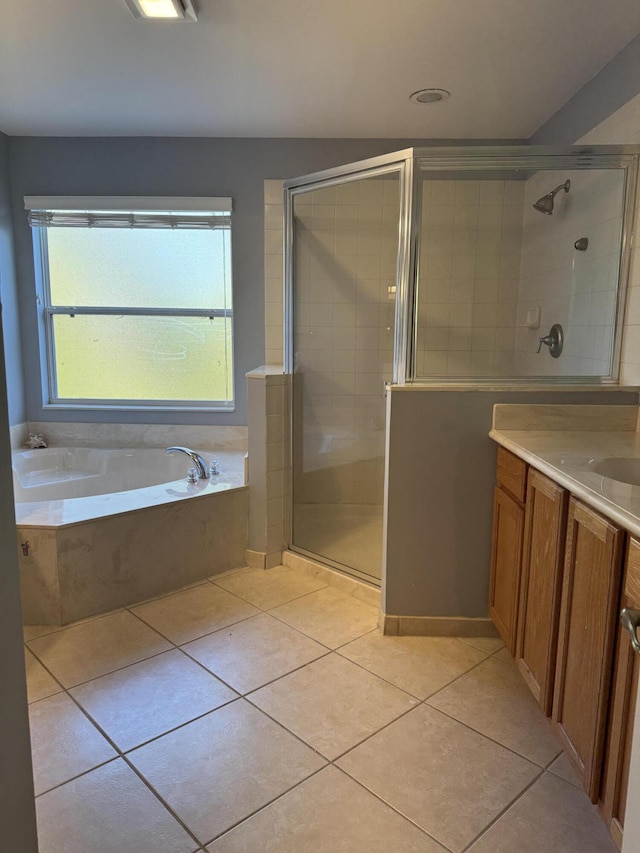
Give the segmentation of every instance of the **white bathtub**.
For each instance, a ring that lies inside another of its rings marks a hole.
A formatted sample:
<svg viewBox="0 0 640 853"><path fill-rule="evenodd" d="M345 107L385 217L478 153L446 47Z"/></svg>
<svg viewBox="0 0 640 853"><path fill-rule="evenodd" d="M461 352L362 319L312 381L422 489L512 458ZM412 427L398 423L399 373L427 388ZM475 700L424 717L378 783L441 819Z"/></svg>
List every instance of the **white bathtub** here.
<svg viewBox="0 0 640 853"><path fill-rule="evenodd" d="M188 484L187 471L192 464L188 456L178 453L167 455L163 449L135 448L49 448L14 452L12 461L23 611L26 623L59 625L124 606L202 580L218 572L244 564L247 532L248 496L244 480L244 450L228 450L201 454L208 463L214 457L220 462L220 476Z"/></svg>
<svg viewBox="0 0 640 853"><path fill-rule="evenodd" d="M244 485L244 453L240 450L202 453L205 462L215 458L220 462L220 476L188 485L186 478L188 468L193 464L184 453L166 454L163 449L136 448L48 448L13 452L12 459L14 494L18 524L60 525L74 523L117 513L173 501Z"/></svg>

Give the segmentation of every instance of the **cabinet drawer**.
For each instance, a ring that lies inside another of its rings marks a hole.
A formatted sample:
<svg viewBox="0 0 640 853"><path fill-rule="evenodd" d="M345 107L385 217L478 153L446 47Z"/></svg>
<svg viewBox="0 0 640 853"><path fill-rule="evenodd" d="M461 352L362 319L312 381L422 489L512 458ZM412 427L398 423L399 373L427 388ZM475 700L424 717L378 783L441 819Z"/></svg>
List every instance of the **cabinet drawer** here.
<svg viewBox="0 0 640 853"><path fill-rule="evenodd" d="M524 503L526 491L526 477L527 467L525 462L502 447L499 447L497 457L497 483L519 501Z"/></svg>

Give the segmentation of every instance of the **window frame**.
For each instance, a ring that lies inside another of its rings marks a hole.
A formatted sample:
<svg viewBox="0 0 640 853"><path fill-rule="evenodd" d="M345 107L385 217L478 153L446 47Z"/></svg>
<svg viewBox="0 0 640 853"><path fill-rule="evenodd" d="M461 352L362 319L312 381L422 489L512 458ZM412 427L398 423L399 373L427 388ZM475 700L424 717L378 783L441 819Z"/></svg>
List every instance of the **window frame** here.
<svg viewBox="0 0 640 853"><path fill-rule="evenodd" d="M50 270L48 256L48 228L44 226L32 226L36 279L36 301L38 309L39 348L43 409L126 411L152 411L235 412L235 348L233 296L232 228L229 224L229 260L232 300L232 306L227 308L147 308L108 306L83 306L54 305L51 298ZM223 318L231 321L231 398L227 400L187 400L92 398L64 398L58 396L54 323L54 316L65 316L72 317L76 315L99 316L189 317ZM162 210L185 210L184 200L175 199L170 206L163 205ZM105 209L100 199L93 199L96 211Z"/></svg>

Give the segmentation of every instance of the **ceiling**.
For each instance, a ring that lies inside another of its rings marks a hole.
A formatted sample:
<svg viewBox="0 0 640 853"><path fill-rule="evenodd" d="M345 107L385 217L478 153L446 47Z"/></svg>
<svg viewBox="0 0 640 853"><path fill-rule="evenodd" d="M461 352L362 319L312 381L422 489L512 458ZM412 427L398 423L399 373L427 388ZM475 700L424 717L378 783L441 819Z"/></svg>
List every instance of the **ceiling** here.
<svg viewBox="0 0 640 853"><path fill-rule="evenodd" d="M134 20L123 0L2 0L0 35L0 130L12 135L107 135L301 137L527 138L640 32L640 3L631 0L351 0L199 0L200 20L194 24ZM451 99L428 107L411 103L407 96L423 86L450 89Z"/></svg>

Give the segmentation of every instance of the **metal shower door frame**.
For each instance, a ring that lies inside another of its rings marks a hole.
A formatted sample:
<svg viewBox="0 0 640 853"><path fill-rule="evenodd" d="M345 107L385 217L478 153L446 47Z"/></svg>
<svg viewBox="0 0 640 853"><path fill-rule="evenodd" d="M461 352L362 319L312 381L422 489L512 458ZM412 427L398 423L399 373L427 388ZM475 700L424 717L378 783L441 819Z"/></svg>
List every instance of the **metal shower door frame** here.
<svg viewBox="0 0 640 853"><path fill-rule="evenodd" d="M421 203L421 184L418 180L418 171L415 167L414 149L404 149L387 155L371 158L289 180L283 184L284 190L284 373L290 376L294 374L295 247L294 203L296 196L319 189L333 187L373 177L395 174L399 174L400 196L398 231L398 251L396 271L396 290L394 314L394 347L392 384L405 384L412 359L414 290L417 274L419 232L416 226L420 217L415 215ZM342 571L348 568L351 575L371 583L371 576L294 545L292 541L293 465L293 382L289 386L289 465L290 473L285 501L285 536L289 547L296 552L319 560ZM384 552L382 560L384 575ZM386 517L386 500L384 509Z"/></svg>

